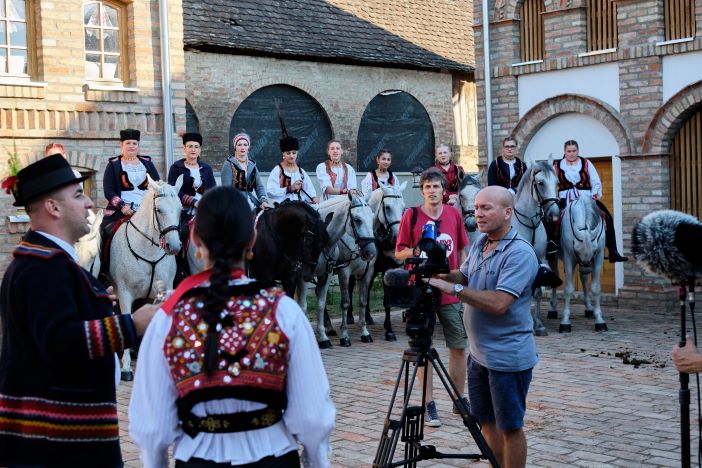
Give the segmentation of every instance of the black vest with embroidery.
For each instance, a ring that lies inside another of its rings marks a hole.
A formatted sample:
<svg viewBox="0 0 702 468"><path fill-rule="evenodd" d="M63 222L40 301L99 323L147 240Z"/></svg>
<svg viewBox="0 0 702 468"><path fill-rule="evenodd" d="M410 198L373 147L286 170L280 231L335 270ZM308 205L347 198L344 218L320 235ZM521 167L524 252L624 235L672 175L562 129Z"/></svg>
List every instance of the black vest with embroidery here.
<svg viewBox="0 0 702 468"><path fill-rule="evenodd" d="M579 190L591 190L592 188L589 173L589 162L586 158L581 158L581 168L579 172L580 177L580 181L574 184L567 179L564 171L560 165L560 161L553 164L558 178L558 190L561 191L576 188Z"/></svg>

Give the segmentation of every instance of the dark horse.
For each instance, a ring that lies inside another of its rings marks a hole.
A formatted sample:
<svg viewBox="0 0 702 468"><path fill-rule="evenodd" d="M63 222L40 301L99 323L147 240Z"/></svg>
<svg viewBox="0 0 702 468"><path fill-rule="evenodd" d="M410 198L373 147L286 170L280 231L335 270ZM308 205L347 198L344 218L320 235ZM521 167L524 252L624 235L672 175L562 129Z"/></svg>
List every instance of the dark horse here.
<svg viewBox="0 0 702 468"><path fill-rule="evenodd" d="M289 201L278 205L273 209L264 211L259 217L256 225L257 239L253 250L254 256L250 264L250 270L253 277L262 281L279 281L287 295L294 298L295 290L301 276L306 282L311 280L323 247L329 242L325 223L317 212L306 203L298 201Z"/></svg>

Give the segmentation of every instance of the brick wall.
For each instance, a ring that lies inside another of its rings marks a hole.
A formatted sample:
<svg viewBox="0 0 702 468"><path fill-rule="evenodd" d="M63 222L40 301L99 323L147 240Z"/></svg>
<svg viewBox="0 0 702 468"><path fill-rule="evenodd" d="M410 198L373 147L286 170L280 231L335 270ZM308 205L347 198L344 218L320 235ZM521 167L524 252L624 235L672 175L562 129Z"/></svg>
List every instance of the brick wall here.
<svg viewBox="0 0 702 468"><path fill-rule="evenodd" d="M120 153L119 130L128 126L142 130L142 154L152 156L161 174L165 175L159 34L159 9L157 0L126 3L128 31L127 49L129 68L124 88L90 89L87 85L84 69L83 10L80 2L59 0L31 2L36 34L30 46L36 49L36 72L32 77L33 84L23 86L11 84L0 76L0 165L4 174L6 160L14 145L25 164L43 155L45 145L50 142L62 143L68 152L70 162L82 170L95 171L93 198L102 199L102 172L108 158ZM185 129L182 5L179 1L168 2L171 78L176 129ZM18 241L24 226L8 225L6 217L16 213L10 196L2 193L0 199L0 272L4 272L9 261L9 252ZM104 207L105 200L96 200ZM178 135L173 131L174 143Z"/></svg>
<svg viewBox="0 0 702 468"><path fill-rule="evenodd" d="M369 102L380 92L388 90L401 90L410 94L424 106L433 125L436 142L455 144L455 124L452 106L453 84L452 74L384 68L331 64L314 62L196 52L186 51L185 56L188 73L185 80L187 99L197 115L204 140L203 158L216 167L220 167L228 151L230 122L238 106L257 89L268 85L281 84L292 86L304 91L317 101L329 118L332 131L340 139L345 150L345 160L355 162L358 131L362 115ZM462 163L468 165L472 148L465 148Z"/></svg>
<svg viewBox="0 0 702 468"><path fill-rule="evenodd" d="M631 231L641 217L651 211L670 207L668 155L671 140L691 109L702 104L702 83L693 83L675 96L667 104L663 102L662 56L702 50L702 2L696 2L697 18L696 38L687 42L660 46L655 44L664 40L663 2L652 0L618 0L617 5L618 44L616 51L605 53L586 53L586 8L583 0L545 0L545 56L543 61L527 65L512 66L519 60L519 28L514 26L519 20L520 1L508 0L504 2L490 2L491 69L490 74L492 82L493 144L497 146L504 135L515 132L523 147L546 121L567 112L577 112L592 115L606 126L619 143L622 168L622 209L625 252L630 250ZM539 104L520 119L516 107L518 95L516 78L521 75L588 66L601 63L617 63L619 68L619 110L591 98L573 95L562 95ZM620 302L644 305L647 299L661 305L670 305L675 296L669 281L647 274L632 261L624 265L624 288L620 290ZM485 152L485 99L483 59L483 23L481 2L474 2L474 17L476 53L476 82L478 102L479 164L483 167L487 160Z"/></svg>

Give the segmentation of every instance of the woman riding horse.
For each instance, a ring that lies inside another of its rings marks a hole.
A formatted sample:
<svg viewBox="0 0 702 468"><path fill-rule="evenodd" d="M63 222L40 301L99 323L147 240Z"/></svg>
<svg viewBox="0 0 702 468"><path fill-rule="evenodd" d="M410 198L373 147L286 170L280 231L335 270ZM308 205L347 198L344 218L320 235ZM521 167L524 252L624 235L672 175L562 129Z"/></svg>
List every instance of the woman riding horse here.
<svg viewBox="0 0 702 468"><path fill-rule="evenodd" d="M343 152L340 141L336 140L330 140L327 145L327 150L328 160L319 164L316 168L316 173L320 188L320 191L324 200L350 193L355 196L357 183L355 170L348 164L342 161L342 156Z"/></svg>
<svg viewBox="0 0 702 468"><path fill-rule="evenodd" d="M553 165L558 179L559 203L561 210L565 208L569 202L581 196L590 196L604 214L606 226L605 233L605 240L609 255L609 263L628 261L627 257L620 255L618 251L612 217L605 205L600 201L602 194L602 184L594 165L588 160L579 156L579 146L575 140L567 140L564 145L564 158Z"/></svg>
<svg viewBox="0 0 702 468"><path fill-rule="evenodd" d="M239 133L233 137L234 154L226 159L223 165L221 173L221 182L223 186L234 186L240 190L246 195L252 210L256 208L265 209L271 208L266 192L266 190L262 182L255 162L249 159L249 152L251 143L250 136L245 133Z"/></svg>
<svg viewBox="0 0 702 468"><path fill-rule="evenodd" d="M386 149L380 149L376 156L377 169L369 171L361 183L361 187L366 201L370 200L372 192L374 191L382 185L397 187L399 186L399 180L389 169L392 162L392 155L390 151Z"/></svg>
<svg viewBox="0 0 702 468"><path fill-rule="evenodd" d="M270 172L267 183L267 193L270 200L275 203L281 203L286 200L300 200L305 202L314 204L318 203L315 189L308 175L297 163L297 158L299 146L299 142L296 138L288 136L286 130L283 128L283 136L280 141L280 147L282 154L282 162L276 165Z"/></svg>
<svg viewBox="0 0 702 468"><path fill-rule="evenodd" d="M502 152L502 156L491 162L488 172L488 186L498 185L511 190L515 193L521 179L527 168L526 164L516 156L517 150L517 140L511 137L503 139Z"/></svg>

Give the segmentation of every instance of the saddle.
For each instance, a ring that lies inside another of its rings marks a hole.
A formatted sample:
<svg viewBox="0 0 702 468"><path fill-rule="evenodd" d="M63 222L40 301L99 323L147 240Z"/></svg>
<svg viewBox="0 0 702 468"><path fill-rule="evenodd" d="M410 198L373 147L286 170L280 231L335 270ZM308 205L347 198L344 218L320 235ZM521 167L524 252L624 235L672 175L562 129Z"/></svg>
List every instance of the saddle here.
<svg viewBox="0 0 702 468"><path fill-rule="evenodd" d="M104 283L106 283L106 276L109 271L110 261L110 249L112 240L114 235L121 225L128 221L131 217L125 216L109 223L100 228L101 238L100 254L101 258L100 273L99 271L98 279Z"/></svg>

